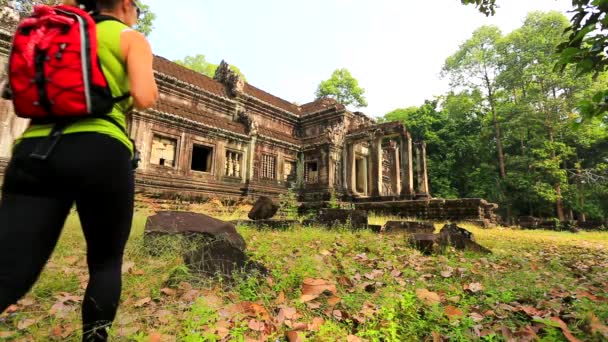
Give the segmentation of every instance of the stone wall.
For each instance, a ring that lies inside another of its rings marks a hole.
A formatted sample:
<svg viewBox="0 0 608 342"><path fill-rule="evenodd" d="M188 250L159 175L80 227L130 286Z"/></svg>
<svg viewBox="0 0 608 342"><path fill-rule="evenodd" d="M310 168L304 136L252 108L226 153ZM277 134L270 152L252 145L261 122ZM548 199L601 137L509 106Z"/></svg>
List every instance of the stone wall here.
<svg viewBox="0 0 608 342"><path fill-rule="evenodd" d="M406 218L415 218L429 220L473 221L480 221L487 220L492 223L497 223L497 217L494 212L497 206L482 199L459 199L455 200L435 199L430 200L397 201L383 202L355 203L355 209L365 210L382 214L400 216Z"/></svg>

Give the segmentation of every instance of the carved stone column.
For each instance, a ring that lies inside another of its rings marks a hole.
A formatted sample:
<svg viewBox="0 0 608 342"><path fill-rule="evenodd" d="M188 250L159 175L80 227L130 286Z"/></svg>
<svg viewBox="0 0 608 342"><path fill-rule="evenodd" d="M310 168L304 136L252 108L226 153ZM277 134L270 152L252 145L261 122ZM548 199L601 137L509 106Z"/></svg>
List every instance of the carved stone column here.
<svg viewBox="0 0 608 342"><path fill-rule="evenodd" d="M396 146L392 146L390 152L392 155L393 163L391 173L391 182L392 194L398 196L401 194L401 174L400 149L398 145Z"/></svg>
<svg viewBox="0 0 608 342"><path fill-rule="evenodd" d="M423 194L427 195L427 197L430 197L429 185L428 176L427 162L426 149L426 143L421 141L420 146L421 162L422 160L421 167L421 177L420 184L421 182L421 187L419 191Z"/></svg>
<svg viewBox="0 0 608 342"><path fill-rule="evenodd" d="M347 144L346 159L346 163L345 167L346 169L346 180L345 185L349 194L350 195L354 195L357 193L356 186L357 175L356 174L356 165L355 148L356 144L354 142Z"/></svg>
<svg viewBox="0 0 608 342"><path fill-rule="evenodd" d="M371 183L370 190L370 197L380 197L381 195L382 185L383 181L382 176L382 143L383 135L375 135L372 139L370 146L371 147L370 154L370 167L371 175L370 179Z"/></svg>
<svg viewBox="0 0 608 342"><path fill-rule="evenodd" d="M401 195L409 198L413 196L414 192L414 184L413 161L413 153L412 140L410 135L406 133L401 136L400 139L401 167L403 171L403 175L401 189Z"/></svg>
<svg viewBox="0 0 608 342"><path fill-rule="evenodd" d="M416 197L420 198L429 197L428 182L428 176L426 162L426 146L424 142L420 142L415 144L416 148L416 160L417 182L417 190Z"/></svg>
<svg viewBox="0 0 608 342"><path fill-rule="evenodd" d="M245 177L243 177L243 182L245 182L253 180L254 170L254 163L256 144L257 139L257 135L252 135L251 138L247 152L247 159L246 157L247 162L246 173Z"/></svg>

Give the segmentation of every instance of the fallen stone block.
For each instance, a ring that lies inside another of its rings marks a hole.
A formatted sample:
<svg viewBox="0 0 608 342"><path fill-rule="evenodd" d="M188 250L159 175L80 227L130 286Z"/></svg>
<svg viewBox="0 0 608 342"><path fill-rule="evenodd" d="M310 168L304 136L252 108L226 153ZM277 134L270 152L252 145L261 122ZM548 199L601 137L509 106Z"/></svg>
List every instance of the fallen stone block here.
<svg viewBox="0 0 608 342"><path fill-rule="evenodd" d="M148 218L145 229L144 242L152 253L156 255L162 239L178 237L177 244L170 244L170 248L177 248L182 254L185 263L194 274L210 277L219 275L225 277L231 278L234 272L248 272L257 271L266 274L267 270L261 264L250 261L245 253L246 243L233 224L226 222L199 213L167 211L169 212L160 212Z"/></svg>
<svg viewBox="0 0 608 342"><path fill-rule="evenodd" d="M518 218L518 222L520 227L530 229L535 229L539 228L539 224L541 221L540 219L532 216L523 216Z"/></svg>
<svg viewBox="0 0 608 342"><path fill-rule="evenodd" d="M427 222L405 221L388 221L383 227L382 231L386 233L395 232L418 233L432 233L436 230L432 222Z"/></svg>
<svg viewBox="0 0 608 342"><path fill-rule="evenodd" d="M369 229L374 232L377 233L383 232L382 231L383 226L379 225L368 225L368 229Z"/></svg>
<svg viewBox="0 0 608 342"><path fill-rule="evenodd" d="M213 218L203 214L189 212L171 211L163 211L149 217L146 222L145 229L145 235L158 234L178 234L187 235L191 234L207 236L213 239L227 241L239 249L244 251L247 247L244 239L236 230L233 224Z"/></svg>
<svg viewBox="0 0 608 342"><path fill-rule="evenodd" d="M254 203L253 207L249 213L248 212L248 217L252 220L266 220L272 218L277 212L279 208L269 197L262 196Z"/></svg>
<svg viewBox="0 0 608 342"><path fill-rule="evenodd" d="M408 235L408 241L410 245L418 250L425 255L431 255L434 251L434 247L438 236L437 234L423 233L416 233Z"/></svg>
<svg viewBox="0 0 608 342"><path fill-rule="evenodd" d="M354 229L366 229L368 224L368 216L367 211L361 210L332 209L331 209L319 209L317 220L318 223L329 227L333 227L341 225L345 226L349 226Z"/></svg>
<svg viewBox="0 0 608 342"><path fill-rule="evenodd" d="M466 250L488 254L492 253L491 251L475 242L474 235L466 229L459 227L455 224L447 224L440 231L437 241L442 249L449 247L453 247L458 250Z"/></svg>
<svg viewBox="0 0 608 342"><path fill-rule="evenodd" d="M201 244L196 248L185 252L183 256L186 264L193 273L204 276L209 277L221 276L231 278L235 272L243 272L247 273L258 272L265 275L268 274L268 270L262 265L256 262L251 261L244 252L231 244L221 240L210 240Z"/></svg>

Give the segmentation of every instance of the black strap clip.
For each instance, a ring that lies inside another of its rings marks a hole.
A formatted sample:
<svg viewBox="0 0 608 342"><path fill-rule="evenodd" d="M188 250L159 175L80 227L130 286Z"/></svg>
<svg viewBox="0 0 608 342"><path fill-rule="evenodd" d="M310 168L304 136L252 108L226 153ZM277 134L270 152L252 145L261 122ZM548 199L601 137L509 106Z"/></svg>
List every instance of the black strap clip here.
<svg viewBox="0 0 608 342"><path fill-rule="evenodd" d="M43 140L37 147L35 151L30 155L31 158L42 161L46 161L53 151L58 143L62 135L63 131L67 125L67 123L57 123L52 129L50 134L47 139ZM41 149L46 148L43 150Z"/></svg>

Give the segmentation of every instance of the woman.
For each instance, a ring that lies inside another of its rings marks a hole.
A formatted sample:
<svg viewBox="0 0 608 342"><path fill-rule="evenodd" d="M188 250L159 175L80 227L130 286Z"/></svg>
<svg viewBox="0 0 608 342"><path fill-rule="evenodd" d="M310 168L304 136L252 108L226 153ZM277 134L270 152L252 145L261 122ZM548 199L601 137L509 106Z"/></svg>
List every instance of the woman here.
<svg viewBox="0 0 608 342"><path fill-rule="evenodd" d="M87 260L90 277L82 305L83 341L107 341L107 330L115 318L121 291L121 268L124 249L130 232L133 212L134 176L132 165L133 145L125 133L126 115L132 108L143 109L153 106L159 95L153 74L151 48L144 36L130 28L137 23L139 9L133 0L97 0L95 6L104 20L97 23L98 53L102 67L114 97L130 92L131 98L116 104L110 115L113 120L83 119L71 124L64 129L61 137L47 160L37 160L30 157L45 141L53 126L32 124L19 140L14 149L12 158L6 170L0 206L0 313L24 296L35 282L54 249L72 205L76 204L87 245ZM123 127L117 127L112 121Z"/></svg>

